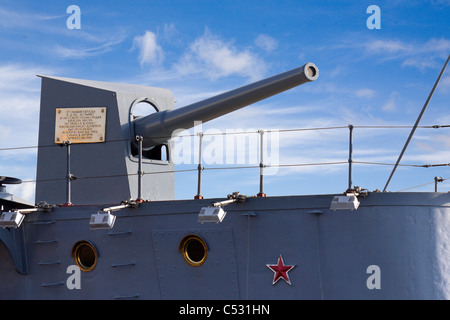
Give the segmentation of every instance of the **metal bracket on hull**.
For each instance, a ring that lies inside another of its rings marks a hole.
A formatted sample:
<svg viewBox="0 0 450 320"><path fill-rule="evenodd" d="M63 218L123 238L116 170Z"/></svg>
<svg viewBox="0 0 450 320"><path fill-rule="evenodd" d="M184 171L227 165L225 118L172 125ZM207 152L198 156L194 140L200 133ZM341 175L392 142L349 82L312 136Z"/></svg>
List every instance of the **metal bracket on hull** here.
<svg viewBox="0 0 450 320"><path fill-rule="evenodd" d="M96 214L92 214L90 221L90 230L112 229L116 220L116 216L112 215L111 212L120 210L126 208L137 208L142 199L133 200L129 199L124 201L120 205L104 208L101 210L103 211Z"/></svg>
<svg viewBox="0 0 450 320"><path fill-rule="evenodd" d="M5 246L8 249L17 271L22 274L28 274L28 264L26 250L26 246L24 236L24 228L9 228L7 229L0 229L0 240Z"/></svg>
<svg viewBox="0 0 450 320"><path fill-rule="evenodd" d="M222 222L225 217L226 213L223 209L223 206L227 205L231 203L238 202L242 203L246 201L247 197L248 196L242 195L238 192L234 192L227 196L228 200L212 203L210 206L201 208L200 212L198 216L198 222L202 223L207 222L213 222L217 223Z"/></svg>
<svg viewBox="0 0 450 320"><path fill-rule="evenodd" d="M337 196L333 197L333 199L331 203L330 209L335 211L336 210L356 210L359 206L359 202L356 196L354 195L346 195L344 196Z"/></svg>

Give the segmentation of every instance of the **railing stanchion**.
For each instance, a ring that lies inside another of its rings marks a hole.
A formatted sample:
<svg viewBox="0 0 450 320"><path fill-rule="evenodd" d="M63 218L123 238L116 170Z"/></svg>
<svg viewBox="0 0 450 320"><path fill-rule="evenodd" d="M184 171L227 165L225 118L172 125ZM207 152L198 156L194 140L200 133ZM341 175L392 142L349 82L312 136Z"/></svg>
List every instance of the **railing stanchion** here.
<svg viewBox="0 0 450 320"><path fill-rule="evenodd" d="M348 179L348 190L351 190L352 188L353 183L352 180L352 174L353 154L353 130L354 126L351 124L348 125L349 131L349 155L348 162L349 166Z"/></svg>
<svg viewBox="0 0 450 320"><path fill-rule="evenodd" d="M198 176L197 195L193 198L196 199L204 199L204 198L201 194L201 188L202 172L204 168L202 165L202 149L203 133L201 132L198 133L199 139L199 152L198 171Z"/></svg>
<svg viewBox="0 0 450 320"><path fill-rule="evenodd" d="M260 165L259 163L260 171L260 189L258 195L257 193L257 197L266 197L266 195L264 192L264 188L263 184L264 180L264 166L265 168L264 161L264 141L263 137L264 133L264 130L258 130L258 132L260 135Z"/></svg>

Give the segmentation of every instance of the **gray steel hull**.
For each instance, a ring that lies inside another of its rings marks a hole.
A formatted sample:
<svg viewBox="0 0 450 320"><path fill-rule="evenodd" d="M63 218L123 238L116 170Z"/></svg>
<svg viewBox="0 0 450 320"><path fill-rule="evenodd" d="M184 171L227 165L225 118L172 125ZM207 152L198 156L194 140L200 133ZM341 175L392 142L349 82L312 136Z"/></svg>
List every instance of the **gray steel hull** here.
<svg viewBox="0 0 450 320"><path fill-rule="evenodd" d="M355 211L333 211L329 209L333 195L250 198L244 203L236 203L226 206L227 215L222 223L197 223L197 217L201 207L207 206L216 199L147 202L136 208L129 208L113 213L118 217L112 230L89 230L89 217L105 206L78 206L56 208L50 212L41 212L28 215L19 229L0 229L0 298L5 299L446 299L450 297L450 193L370 193ZM81 240L91 241L99 253L97 265L92 271L80 273L80 288L70 289L67 284L69 277L68 267L75 264L71 251L74 244ZM179 250L180 241L188 234L196 234L204 239L208 248L207 257L204 264L199 267L188 266ZM267 265L275 265L281 254L285 265L295 266L288 272L290 284L282 278L274 284L274 273Z"/></svg>

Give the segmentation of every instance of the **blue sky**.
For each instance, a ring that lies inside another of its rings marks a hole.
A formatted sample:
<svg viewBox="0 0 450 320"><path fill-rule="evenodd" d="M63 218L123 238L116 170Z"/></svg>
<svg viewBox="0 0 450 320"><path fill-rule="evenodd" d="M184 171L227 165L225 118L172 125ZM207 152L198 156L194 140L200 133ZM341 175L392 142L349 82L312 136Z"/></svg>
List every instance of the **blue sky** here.
<svg viewBox="0 0 450 320"><path fill-rule="evenodd" d="M198 1L145 1L141 0L119 1L50 0L46 1L1 0L0 8L0 148L37 145L40 86L39 74L145 85L168 88L174 93L178 107L311 62L315 63L320 71L319 79L203 125L203 129L221 132L228 130L288 129L356 125L413 125L450 51L450 0L399 1ZM279 133L279 164L300 164L348 161L348 129ZM265 192L270 195L341 193L347 188L347 164L325 166L299 166L279 168L277 174L266 176ZM410 129L358 129L354 131L354 157L356 161L395 163ZM403 164L437 164L450 162L450 129L418 129L403 159ZM236 190L251 196L259 192L259 169L254 168L243 170L205 170L202 194L206 197L222 197ZM35 179L36 148L18 150L0 150L0 174L28 181ZM400 167L387 189L396 191L431 182L435 176L450 177L449 167L425 168ZM450 70L447 69L422 121L421 125L450 124ZM354 166L353 184L370 190L383 189L393 166L360 164ZM176 173L176 198L192 198L196 193L196 172ZM366 11L371 4L380 7L381 29L369 29L365 23L370 16ZM68 29L66 23L71 15L65 11L71 5L77 5L81 11L81 29ZM28 182L7 189L32 201L35 183ZM438 185L441 191L450 190L450 179ZM433 191L434 185L430 184L411 191ZM177 169L196 168L196 163L179 165ZM209 167L224 167L219 163L211 163Z"/></svg>

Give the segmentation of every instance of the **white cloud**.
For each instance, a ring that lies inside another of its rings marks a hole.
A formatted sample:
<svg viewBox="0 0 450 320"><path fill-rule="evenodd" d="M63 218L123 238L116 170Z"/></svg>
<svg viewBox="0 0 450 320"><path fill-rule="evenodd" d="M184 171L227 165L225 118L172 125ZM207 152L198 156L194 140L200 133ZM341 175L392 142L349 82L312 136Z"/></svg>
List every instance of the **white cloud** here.
<svg viewBox="0 0 450 320"><path fill-rule="evenodd" d="M53 47L51 47L51 54L56 54L59 58L68 59L82 59L90 57L97 56L113 51L119 45L127 38L127 33L125 29L109 30L98 30L95 32L88 33L81 30L79 31L67 33L67 29L61 29L64 34L64 37L71 40L69 45L61 44L64 42L61 41Z"/></svg>
<svg viewBox="0 0 450 320"><path fill-rule="evenodd" d="M139 63L143 66L147 64L157 67L157 70L152 70L152 85L155 85L155 81L166 82L170 81L173 89L175 79L179 80L194 76L198 79L206 79L210 80L232 76L238 76L247 78L251 81L259 80L264 76L267 70L267 64L259 55L248 48L241 49L235 45L233 41L224 40L219 37L206 28L203 35L195 39L189 44L183 46L185 49L171 64L170 68L163 68L162 64L165 59L165 50L161 43L163 43L168 46L173 45L180 47L181 42L178 31L173 23L165 24L162 31L154 33L150 31L146 31L144 35L135 37L131 51L138 50L139 54ZM139 80L140 83L145 82L145 78ZM186 87L186 83L183 83L183 87Z"/></svg>
<svg viewBox="0 0 450 320"><path fill-rule="evenodd" d="M440 82L439 86L439 90L442 92L446 93L450 92L450 76L446 76L448 77L443 77Z"/></svg>
<svg viewBox="0 0 450 320"><path fill-rule="evenodd" d="M393 98L391 98L382 106L382 110L385 111L392 112L396 110L396 106L395 102Z"/></svg>
<svg viewBox="0 0 450 320"><path fill-rule="evenodd" d="M180 44L181 44L181 41L179 35L180 35L174 24L175 23L166 23L165 25L164 23L162 34L161 34L164 40L169 43Z"/></svg>
<svg viewBox="0 0 450 320"><path fill-rule="evenodd" d="M433 5L439 5L446 6L450 6L450 0L427 0Z"/></svg>
<svg viewBox="0 0 450 320"><path fill-rule="evenodd" d="M10 128L6 126L0 124L0 135L4 141L10 138L12 132L12 128Z"/></svg>
<svg viewBox="0 0 450 320"><path fill-rule="evenodd" d="M254 80L262 77L266 69L264 61L255 54L248 50L240 50L231 43L225 43L217 36L206 30L203 36L197 39L190 45L190 49L182 58L176 67L178 71L184 74L201 73L205 73L210 78L226 77L232 75L238 75L250 78Z"/></svg>
<svg viewBox="0 0 450 320"><path fill-rule="evenodd" d="M409 51L411 50L411 46L406 44L401 41L395 40L374 40L376 41L371 41L366 44L366 49L371 52L384 52L395 53Z"/></svg>
<svg viewBox="0 0 450 320"><path fill-rule="evenodd" d="M33 182L27 182L17 185L12 185L8 187L7 192L12 194L25 200L32 204L34 203L35 191L35 185L37 185ZM30 178L26 178L22 180L25 181L30 181L34 179Z"/></svg>
<svg viewBox="0 0 450 320"><path fill-rule="evenodd" d="M278 41L275 39L269 36L264 34L260 34L256 39L255 41L255 45L259 47L268 52L270 52L274 50L278 47Z"/></svg>
<svg viewBox="0 0 450 320"><path fill-rule="evenodd" d="M35 75L44 73L47 74L53 73L47 68L32 66L25 66L18 64L6 64L4 65L0 65L0 91L4 92L4 94L9 93L13 90L32 92L40 92L39 80Z"/></svg>
<svg viewBox="0 0 450 320"><path fill-rule="evenodd" d="M337 65L334 69L330 71L328 75L331 78L333 78L339 76L346 73L349 70L345 67L341 65Z"/></svg>
<svg viewBox="0 0 450 320"><path fill-rule="evenodd" d="M392 92L389 99L382 107L382 109L383 111L392 112L396 111L397 108L396 103L396 98L399 94L400 93L393 91L395 92Z"/></svg>
<svg viewBox="0 0 450 320"><path fill-rule="evenodd" d="M0 95L3 99L0 99L0 119L2 119L0 131L7 136L1 135L3 139L0 139L2 147L20 146L35 145L37 140L37 130L39 110L40 80L36 75L39 74L45 74L49 75L53 74L52 70L44 67L34 66L26 66L19 64L7 64L5 65L0 65Z"/></svg>
<svg viewBox="0 0 450 320"><path fill-rule="evenodd" d="M413 42L406 42L399 40L374 40L368 41L363 44L364 49L370 54L382 55L385 59L402 59L402 67L415 67L422 71L423 71L429 68L441 68L443 64L443 59L446 59L450 51L450 40L445 38L433 38L421 43L417 41Z"/></svg>
<svg viewBox="0 0 450 320"><path fill-rule="evenodd" d="M355 94L357 97L364 98L373 98L376 94L377 93L373 90L368 88L364 88L356 91Z"/></svg>
<svg viewBox="0 0 450 320"><path fill-rule="evenodd" d="M40 86L41 80L35 75L40 74L52 75L54 71L48 68L35 65L25 65L17 63L0 65L0 105L0 138L0 148L23 147L33 146L37 145L38 135L38 126L40 97ZM8 176L18 177L23 180L33 180L35 176L37 148L25 148L27 149L5 150L0 150L0 174ZM17 186L9 186L7 191L33 203L34 193L34 183L24 183Z"/></svg>
<svg viewBox="0 0 450 320"><path fill-rule="evenodd" d="M55 20L60 19L67 16L65 15L56 15L52 16L45 14L23 12L17 12L11 11L0 7L0 26L7 28L34 27L42 27L41 25L42 21Z"/></svg>
<svg viewBox="0 0 450 320"><path fill-rule="evenodd" d="M423 71L430 68L436 68L438 65L434 58L432 57L414 57L412 58L408 58L404 61L402 65L403 67L407 66L411 67L415 67Z"/></svg>
<svg viewBox="0 0 450 320"><path fill-rule="evenodd" d="M59 45L56 44L55 51L59 57L63 58L76 59L80 59L88 57L100 55L111 51L115 45L119 44L123 40L112 40L98 46L91 47L85 48L70 48Z"/></svg>
<svg viewBox="0 0 450 320"><path fill-rule="evenodd" d="M164 53L162 49L157 42L156 35L150 31L146 31L144 35L135 37L133 43L133 49L137 48L139 51L139 61L142 66L146 64L160 65L164 59Z"/></svg>
<svg viewBox="0 0 450 320"><path fill-rule="evenodd" d="M16 36L19 40L15 42L11 42L11 46L7 47L12 53L16 46L21 50L30 50L34 54L39 53L48 56L52 56L56 55L60 58L67 59L79 59L92 56L96 56L111 51L118 44L122 42L126 39L126 29L120 27L114 28L110 27L99 29L91 26L88 28L89 32L84 31L84 24L81 25L81 30L72 31L67 28L65 21L69 16L65 10L61 10L62 15L51 15L30 10L13 11L6 9L0 7L0 27L11 30L15 33L22 34L21 28L26 30L22 31L29 36L21 40L21 36ZM40 39L46 39L51 36L54 41L53 45L44 46L40 45Z"/></svg>
<svg viewBox="0 0 450 320"><path fill-rule="evenodd" d="M424 51L428 51L432 52L435 51L443 53L448 53L450 50L450 40L443 38L439 39L433 38L429 40L423 48Z"/></svg>
<svg viewBox="0 0 450 320"><path fill-rule="evenodd" d="M8 64L4 65L0 65L0 95L3 99L0 99L0 119L9 119L3 122L4 127L11 127L14 120L20 121L24 119L35 120L39 110L40 79L37 76L37 74L52 74L53 72L47 68L25 66L18 64ZM21 131L25 131L29 126L21 127ZM16 130L19 128L13 128Z"/></svg>

